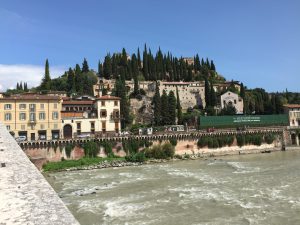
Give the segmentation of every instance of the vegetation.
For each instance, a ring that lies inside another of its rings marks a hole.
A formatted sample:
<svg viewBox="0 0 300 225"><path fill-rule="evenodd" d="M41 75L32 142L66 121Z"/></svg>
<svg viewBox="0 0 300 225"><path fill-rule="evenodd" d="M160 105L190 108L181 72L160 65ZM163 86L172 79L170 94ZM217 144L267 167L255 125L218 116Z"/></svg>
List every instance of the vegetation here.
<svg viewBox="0 0 300 225"><path fill-rule="evenodd" d="M175 150L174 146L170 143L166 143L162 145L156 145L151 148L147 148L144 150L146 158L162 159L173 158L174 154L175 154Z"/></svg>
<svg viewBox="0 0 300 225"><path fill-rule="evenodd" d="M78 160L63 160L59 162L48 162L48 163L43 165L43 169L45 172L56 171L60 171L68 168L77 167L82 167L86 166L95 165L105 161L122 161L126 159L122 158L98 158L100 157L92 158L85 158L85 157Z"/></svg>
<svg viewBox="0 0 300 225"><path fill-rule="evenodd" d="M215 148L227 146L231 146L232 145L234 140L234 136L230 135L231 136L221 136L217 137L205 136L200 138L197 143L198 148L202 148L203 147L208 146L208 148Z"/></svg>

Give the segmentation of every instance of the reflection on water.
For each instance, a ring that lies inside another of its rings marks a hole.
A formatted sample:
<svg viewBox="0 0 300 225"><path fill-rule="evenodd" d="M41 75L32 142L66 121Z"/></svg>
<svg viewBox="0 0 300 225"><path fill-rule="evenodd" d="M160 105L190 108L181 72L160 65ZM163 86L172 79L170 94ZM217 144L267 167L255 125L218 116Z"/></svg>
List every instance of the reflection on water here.
<svg viewBox="0 0 300 225"><path fill-rule="evenodd" d="M71 211L81 224L161 224L165 225L184 224L266 224L300 224L300 152L277 152L279 153L239 156L222 157L216 160L206 160L184 161L165 164L146 165L137 167L115 168L89 171L65 172L51 174L48 180Z"/></svg>

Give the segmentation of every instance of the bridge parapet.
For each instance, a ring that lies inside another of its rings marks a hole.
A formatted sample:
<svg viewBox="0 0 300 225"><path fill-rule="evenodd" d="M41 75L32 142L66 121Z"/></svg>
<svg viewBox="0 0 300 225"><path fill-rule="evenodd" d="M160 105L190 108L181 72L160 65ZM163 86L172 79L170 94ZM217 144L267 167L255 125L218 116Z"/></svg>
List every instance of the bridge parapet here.
<svg viewBox="0 0 300 225"><path fill-rule="evenodd" d="M80 225L42 175L30 161L20 147L6 129L4 125L0 123L0 216L0 224L37 224L35 225L51 224L56 225L69 224Z"/></svg>

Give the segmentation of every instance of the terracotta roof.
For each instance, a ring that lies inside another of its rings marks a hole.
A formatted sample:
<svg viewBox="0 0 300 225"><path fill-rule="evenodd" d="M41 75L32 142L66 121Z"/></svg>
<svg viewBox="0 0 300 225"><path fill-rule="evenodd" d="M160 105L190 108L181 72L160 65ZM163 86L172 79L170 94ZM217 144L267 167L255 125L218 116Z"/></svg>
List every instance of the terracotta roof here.
<svg viewBox="0 0 300 225"><path fill-rule="evenodd" d="M284 107L291 108L300 108L300 104L287 104L283 105Z"/></svg>
<svg viewBox="0 0 300 225"><path fill-rule="evenodd" d="M24 95L14 95L1 98L0 97L0 101L3 100L59 100L62 98L59 96L53 96L43 95L31 94L28 94Z"/></svg>
<svg viewBox="0 0 300 225"><path fill-rule="evenodd" d="M61 104L66 105L91 105L95 102L91 100L70 100L68 101L63 101L63 103Z"/></svg>
<svg viewBox="0 0 300 225"><path fill-rule="evenodd" d="M97 100L120 100L121 98L114 96L104 95L106 96L102 96L95 99Z"/></svg>

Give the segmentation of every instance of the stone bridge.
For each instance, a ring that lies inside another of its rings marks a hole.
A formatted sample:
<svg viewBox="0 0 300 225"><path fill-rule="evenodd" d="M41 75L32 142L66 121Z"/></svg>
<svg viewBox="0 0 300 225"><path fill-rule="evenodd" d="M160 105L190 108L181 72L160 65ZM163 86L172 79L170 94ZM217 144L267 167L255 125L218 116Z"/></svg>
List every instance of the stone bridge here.
<svg viewBox="0 0 300 225"><path fill-rule="evenodd" d="M70 224L79 225L79 224L52 188L37 169L30 161L23 151L6 129L4 125L0 123L0 225L13 224L22 225L27 224L44 225L48 224L59 225Z"/></svg>

